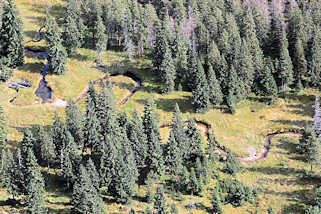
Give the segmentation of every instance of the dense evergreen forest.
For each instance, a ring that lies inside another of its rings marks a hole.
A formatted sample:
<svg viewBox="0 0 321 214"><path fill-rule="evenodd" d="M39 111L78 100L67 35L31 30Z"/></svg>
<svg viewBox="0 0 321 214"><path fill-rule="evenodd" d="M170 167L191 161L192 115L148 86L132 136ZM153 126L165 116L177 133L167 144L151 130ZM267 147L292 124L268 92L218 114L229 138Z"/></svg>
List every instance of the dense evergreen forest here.
<svg viewBox="0 0 321 214"><path fill-rule="evenodd" d="M316 0L118 0L67 0L64 16L54 17L47 8L42 32L45 39L50 74L63 75L67 73L67 58L76 54L78 48L94 49L97 53L96 64L102 66L102 52L108 50L125 50L129 60L144 57L152 59L153 68L158 77L162 87L161 93L167 94L175 90L192 92L192 103L195 113L205 113L213 107L227 106L229 113L235 114L236 104L253 94L268 105L272 105L288 90L300 91L304 88L320 88L321 74L321 1ZM55 115L53 124L49 127L39 125L23 130L23 138L17 148L6 147L7 125L0 107L1 184L12 196L11 203L26 206L28 214L48 213L43 205L46 186L52 182L58 183L71 197L71 214L109 213L104 207L104 203L118 203L126 206L134 199L136 190L146 186L145 198L138 199L147 203L145 214L178 214L176 204L166 204L165 195L169 195L179 202L187 195L205 197L203 188L210 188L210 204L205 210L209 213L221 214L226 203L238 207L248 203L255 203L255 198L261 193L260 189L250 187L237 180L236 175L244 169L239 160L229 149L221 148L211 132L206 132L203 137L194 118L184 121L181 115L180 107L176 104L170 127L168 142L162 143L160 132L161 124L153 99L146 99L142 116L135 109L132 115L118 111L111 81L107 78L96 86L90 81L83 112L74 100L69 100L65 111L66 119ZM25 41L21 18L13 0L8 0L3 3L0 36L0 81L6 81L12 77L14 69L24 64ZM306 160L311 166L311 171L321 163L321 112L319 98L316 98L314 124L303 131L298 150L306 156ZM321 191L319 187L313 203L305 213L309 214L321 214ZM45 176L45 171L54 171L55 179ZM191 197L189 205L192 210L197 207ZM273 207L266 206L267 213L274 213ZM225 155L218 153L216 149L221 149ZM128 212L132 214L136 211L132 209Z"/></svg>

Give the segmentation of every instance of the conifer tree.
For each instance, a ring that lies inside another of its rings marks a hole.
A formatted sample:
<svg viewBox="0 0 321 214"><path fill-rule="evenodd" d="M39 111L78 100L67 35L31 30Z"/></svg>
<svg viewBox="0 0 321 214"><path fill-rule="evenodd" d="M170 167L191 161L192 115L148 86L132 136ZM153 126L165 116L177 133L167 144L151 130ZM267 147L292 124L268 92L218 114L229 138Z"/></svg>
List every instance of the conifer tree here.
<svg viewBox="0 0 321 214"><path fill-rule="evenodd" d="M170 207L170 214L178 214L179 212L177 206L176 207L175 203L172 203Z"/></svg>
<svg viewBox="0 0 321 214"><path fill-rule="evenodd" d="M71 213L74 214L89 214L87 213L103 214L105 213L103 205L103 202L98 193L96 188L94 188L87 171L86 171L85 167L81 165L79 171L79 175L74 185L73 190L71 203L73 207Z"/></svg>
<svg viewBox="0 0 321 214"><path fill-rule="evenodd" d="M101 16L97 16L97 20L95 22L95 30L96 42L95 44L97 52L98 58L97 62L99 66L100 65L102 64L102 52L106 50L107 38L106 34L105 33L105 27L102 20Z"/></svg>
<svg viewBox="0 0 321 214"><path fill-rule="evenodd" d="M151 139L152 131L159 143L160 139L159 120L159 114L157 113L155 104L153 98L148 98L144 107L142 119L142 123L143 125L144 131L147 137L147 141L150 143L151 141Z"/></svg>
<svg viewBox="0 0 321 214"><path fill-rule="evenodd" d="M49 134L49 133L44 130L42 126L41 125L39 131L38 135L38 139L39 143L38 144L40 147L40 157L41 161L43 161L47 164L48 170L48 172L50 168L50 164L53 164L55 161L57 157L56 154L55 145L53 142L53 140Z"/></svg>
<svg viewBox="0 0 321 214"><path fill-rule="evenodd" d="M188 57L187 56L187 48L186 43L182 35L179 27L176 21L175 24L175 29L176 35L175 44L176 50L173 57L175 57L176 69L176 79L175 81L177 85L186 83L187 61ZM182 0L177 0L180 1Z"/></svg>
<svg viewBox="0 0 321 214"><path fill-rule="evenodd" d="M74 139L74 140L79 147L81 147L83 146L84 136L84 119L83 115L81 111L77 105L74 101L70 100L65 110L66 114L66 125L69 131L72 135Z"/></svg>
<svg viewBox="0 0 321 214"><path fill-rule="evenodd" d="M190 193L198 195L202 192L203 184L201 179L197 178L195 171L195 169L193 168L191 168L190 177L188 187Z"/></svg>
<svg viewBox="0 0 321 214"><path fill-rule="evenodd" d="M171 130L168 142L166 147L165 158L165 162L169 169L172 173L170 174L174 174L179 173L178 170L182 165L183 161L181 151L179 146L174 136L174 134Z"/></svg>
<svg viewBox="0 0 321 214"><path fill-rule="evenodd" d="M319 165L321 162L321 157L320 159L321 153L321 147L320 142L317 138L316 134L313 130L307 140L306 138L307 144L307 149L306 158L310 165L310 171L312 171L313 167L313 165Z"/></svg>
<svg viewBox="0 0 321 214"><path fill-rule="evenodd" d="M199 60L198 61L198 70L194 77L193 81L194 83L194 87L192 91L192 101L194 108L197 113L205 113L208 109L210 104L209 99L209 89L208 84L206 78L205 72L204 71L203 66Z"/></svg>
<svg viewBox="0 0 321 214"><path fill-rule="evenodd" d="M318 206L311 206L306 210L305 214L319 214L321 212L321 208Z"/></svg>
<svg viewBox="0 0 321 214"><path fill-rule="evenodd" d="M100 133L101 129L99 121L98 122L97 116L95 110L95 106L93 106L93 102L91 101L92 97L87 95L86 104L86 119L85 126L84 141L85 143L83 152L85 148L89 148L93 151L100 151L100 146L101 137Z"/></svg>
<svg viewBox="0 0 321 214"><path fill-rule="evenodd" d="M27 156L28 151L29 149L33 150L34 146L35 140L32 134L32 133L29 128L24 129L23 138L21 142L21 153L23 158L25 159Z"/></svg>
<svg viewBox="0 0 321 214"><path fill-rule="evenodd" d="M55 20L50 16L48 12L47 13L45 26L46 30L45 36L47 45L49 46L48 49L48 60L49 68L53 74L61 75L66 73L67 71L66 65L67 61L67 54L65 49L62 45L61 36L61 32L60 34L59 29Z"/></svg>
<svg viewBox="0 0 321 214"><path fill-rule="evenodd" d="M233 154L229 149L227 153L226 164L226 169L229 174L236 175L241 169L241 165L239 161L240 160L237 160Z"/></svg>
<svg viewBox="0 0 321 214"><path fill-rule="evenodd" d="M163 154L163 150L160 144L159 138L155 135L153 129L150 136L151 138L149 142L149 146L147 158L146 162L149 168L149 170L160 176L162 176L164 172L164 165Z"/></svg>
<svg viewBox="0 0 321 214"><path fill-rule="evenodd" d="M167 45L163 48L165 48L165 52L163 58L163 59L159 68L159 70L163 84L163 92L165 93L169 93L173 91L174 90L175 82L175 78L176 74L174 62L172 58L171 50L170 49L166 42L165 44Z"/></svg>
<svg viewBox="0 0 321 214"><path fill-rule="evenodd" d="M239 59L237 60L238 66L237 64L238 74L239 78L242 83L242 93L243 97L247 97L247 96L251 91L253 85L254 75L255 71L254 70L253 62L251 56L251 54L248 48L249 44L248 43L245 39L242 39L242 44L241 46Z"/></svg>
<svg viewBox="0 0 321 214"><path fill-rule="evenodd" d="M195 120L191 118L192 119L189 119L187 128L186 132L187 140L188 138L188 142L187 149L188 147L187 156L187 160L196 160L197 157L201 158L203 156L203 152L201 148L202 141L202 137L196 125L196 124Z"/></svg>
<svg viewBox="0 0 321 214"><path fill-rule="evenodd" d="M147 206L144 212L144 214L153 214L153 213L149 206Z"/></svg>
<svg viewBox="0 0 321 214"><path fill-rule="evenodd" d="M19 178L17 175L18 170L20 170L18 167L11 151L7 149L3 151L1 163L2 163L1 167L0 174L1 181L0 186L6 189L10 195L12 193L12 197L15 201L16 196L21 192L21 188L19 184Z"/></svg>
<svg viewBox="0 0 321 214"><path fill-rule="evenodd" d="M99 193L100 185L99 175L98 173L95 166L93 161L89 158L89 159L86 164L86 166L85 166L88 173L89 177L91 180L93 185L97 190Z"/></svg>
<svg viewBox="0 0 321 214"><path fill-rule="evenodd" d="M235 106L240 99L241 97L241 87L240 85L242 84L239 79L239 78L236 73L234 68L233 65L230 69L229 73L228 82L226 93L227 93L226 102L231 114L234 114L235 112Z"/></svg>
<svg viewBox="0 0 321 214"><path fill-rule="evenodd" d="M215 188L213 193L211 197L211 205L212 205L211 209L212 213L221 214L223 214L222 205L218 195L217 189Z"/></svg>
<svg viewBox="0 0 321 214"><path fill-rule="evenodd" d="M5 82L9 80L13 75L13 72L11 68L7 67L6 63L5 65L5 60L1 60L0 58L0 82Z"/></svg>
<svg viewBox="0 0 321 214"><path fill-rule="evenodd" d="M269 60L268 60L261 75L260 84L260 94L269 98L272 104L273 103L277 100L277 88L276 83L272 74L274 68L272 62Z"/></svg>
<svg viewBox="0 0 321 214"><path fill-rule="evenodd" d="M63 36L64 37L63 44L69 56L75 53L78 48L80 48L83 42L84 37L83 32L83 26L79 16L77 12L76 4L75 0L69 0L67 4L67 11L65 19L64 29Z"/></svg>
<svg viewBox="0 0 321 214"><path fill-rule="evenodd" d="M153 66L158 70L160 70L161 65L164 59L165 54L166 50L166 46L167 47L169 46L165 30L160 22L160 20L157 20L156 23L156 38L153 50Z"/></svg>
<svg viewBox="0 0 321 214"><path fill-rule="evenodd" d="M309 59L308 64L309 72L311 80L311 85L314 86L318 86L320 85L321 75L321 52L320 54L321 46L321 30L318 28L316 28L313 34L312 41L310 49Z"/></svg>
<svg viewBox="0 0 321 214"><path fill-rule="evenodd" d="M317 136L317 138L320 138L321 132L321 113L320 102L320 98L321 97L317 96L315 98L314 108L313 125L313 129L315 132Z"/></svg>
<svg viewBox="0 0 321 214"><path fill-rule="evenodd" d="M293 59L293 63L295 72L295 76L296 84L297 88L300 88L300 85L302 82L307 76L307 62L305 57L304 48L302 42L300 38L299 37L296 41L295 46L295 51Z"/></svg>
<svg viewBox="0 0 321 214"><path fill-rule="evenodd" d="M19 16L19 14L13 0L7 0L3 5L3 10L1 23L0 36L0 53L1 59L5 61L6 66L14 68L20 66L24 64L24 41L23 24Z"/></svg>
<svg viewBox="0 0 321 214"><path fill-rule="evenodd" d="M5 147L7 136L7 124L4 117L3 107L1 105L0 108L0 159L1 157L1 153L4 147Z"/></svg>
<svg viewBox="0 0 321 214"><path fill-rule="evenodd" d="M224 56L222 56L215 42L213 42L210 47L209 54L208 52L207 60L212 67L215 73L217 79L221 86L221 88L222 90L226 88L227 82L228 73L227 70L227 64L225 59ZM209 70L208 73L210 73Z"/></svg>
<svg viewBox="0 0 321 214"><path fill-rule="evenodd" d="M136 109L134 109L132 119L129 123L129 131L128 138L131 144L132 149L133 151L137 166L141 166L144 164L146 156L147 156L147 138L145 133L144 132L143 125L138 113Z"/></svg>
<svg viewBox="0 0 321 214"><path fill-rule="evenodd" d="M288 42L286 36L286 32L284 28L282 28L281 34L280 49L279 60L280 64L279 65L279 69L277 72L277 76L280 82L283 89L293 82L293 67L292 63L288 50Z"/></svg>
<svg viewBox="0 0 321 214"><path fill-rule="evenodd" d="M164 187L160 185L161 186L158 186L156 191L154 199L154 203L153 206L156 212L156 214L168 214L168 208L166 202L164 191Z"/></svg>
<svg viewBox="0 0 321 214"><path fill-rule="evenodd" d="M198 71L198 62L199 60L193 46L189 45L188 50L188 62L187 69L188 67L187 74L188 86L192 92L195 88L196 85L194 81L196 79L196 75Z"/></svg>
<svg viewBox="0 0 321 214"><path fill-rule="evenodd" d="M183 158L185 158L186 154L186 152L188 149L187 138L184 127L184 122L182 118L181 112L177 103L175 105L174 115L172 121L171 132L172 132L176 142L177 142L180 152L181 153Z"/></svg>
<svg viewBox="0 0 321 214"><path fill-rule="evenodd" d="M218 105L222 103L223 101L223 95L219 81L216 79L216 75L211 64L209 64L208 67L207 78L209 90L209 101L214 105Z"/></svg>
<svg viewBox="0 0 321 214"><path fill-rule="evenodd" d="M55 112L54 121L52 127L50 131L51 137L55 146L56 156L59 157L61 152L61 150L63 147L64 132L65 125L64 124L60 119L57 113L58 112Z"/></svg>
<svg viewBox="0 0 321 214"><path fill-rule="evenodd" d="M267 214L275 214L273 207L272 208L271 204L267 210Z"/></svg>
<svg viewBox="0 0 321 214"><path fill-rule="evenodd" d="M29 161L26 165L28 173L28 178L29 176L27 187L27 206L28 204L27 213L30 214L45 214L46 210L43 205L44 201L44 197L45 187L44 180L41 173L40 169L36 161L36 159L31 149L29 149L28 152L28 156L27 160L29 160Z"/></svg>

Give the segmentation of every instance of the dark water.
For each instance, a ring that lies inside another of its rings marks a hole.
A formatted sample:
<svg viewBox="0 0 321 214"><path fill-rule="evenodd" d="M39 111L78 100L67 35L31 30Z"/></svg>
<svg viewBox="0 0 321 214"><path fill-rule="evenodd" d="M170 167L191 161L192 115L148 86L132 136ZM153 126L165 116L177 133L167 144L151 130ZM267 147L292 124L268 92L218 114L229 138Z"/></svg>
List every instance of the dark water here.
<svg viewBox="0 0 321 214"><path fill-rule="evenodd" d="M45 78L49 67L48 60L48 53L45 51L41 51L25 50L25 53L39 54L43 56L47 59L47 62L43 69L41 73L42 74L42 78L40 82L39 83L38 87L35 92L36 96L41 98L43 102L47 102L46 101L51 99L52 97L52 90L48 84ZM41 27L38 32L39 38L38 40L34 40L33 42L40 42L43 38L41 31L44 28L42 27Z"/></svg>

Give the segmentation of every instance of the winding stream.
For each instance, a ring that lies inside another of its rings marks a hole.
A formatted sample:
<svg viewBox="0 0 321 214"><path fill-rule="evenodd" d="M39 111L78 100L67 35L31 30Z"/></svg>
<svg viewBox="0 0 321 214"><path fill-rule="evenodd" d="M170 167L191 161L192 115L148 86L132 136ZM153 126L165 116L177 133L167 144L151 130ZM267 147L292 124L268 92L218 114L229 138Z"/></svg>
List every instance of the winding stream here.
<svg viewBox="0 0 321 214"><path fill-rule="evenodd" d="M52 90L50 86L48 84L46 80L46 76L48 68L49 68L48 59L48 53L45 51L36 51L28 49L24 51L24 52L28 54L37 54L41 55L46 58L47 62L44 67L41 73L42 74L42 78L39 83L38 87L35 92L36 96L41 98L43 103L51 99L52 97ZM32 40L32 42L40 42L43 38L41 31L44 28L42 27L38 30L39 39L35 40ZM29 42L31 42L30 40Z"/></svg>
<svg viewBox="0 0 321 214"><path fill-rule="evenodd" d="M271 140L274 136L279 135L301 136L301 134L294 131L282 131L267 135L263 144L263 148L259 154L256 154L256 150L251 152L249 147L250 156L244 158L242 157L237 157L240 161L248 163L258 161L263 159L267 157L268 153L270 152ZM25 53L39 54L43 56L47 59L47 63L43 69L41 73L42 74L42 78L36 91L35 92L36 96L40 97L44 103L52 98L52 91L45 78L46 77L46 73L49 67L48 60L48 53L45 51L41 51L25 50ZM142 85L141 79L131 72L127 72L124 74L115 73L117 74L112 74L109 76L115 76L122 75L131 78L136 84L134 88L118 103L118 107L124 105L129 99L131 97L139 90ZM209 133L211 129L211 125L207 122L201 121L196 120L196 123L201 132L208 137ZM80 101L85 98L87 94L88 88L86 88L84 92L80 94L76 100L76 103ZM218 144L217 151L223 155L226 155L226 148ZM43 38L41 31L44 27L41 27L38 32L39 36L39 40L33 40L33 42L40 42ZM95 84L108 78L108 75L105 76L94 81L94 85ZM160 128L169 127L172 125L169 123L160 124ZM67 104L58 106L59 107L65 107Z"/></svg>

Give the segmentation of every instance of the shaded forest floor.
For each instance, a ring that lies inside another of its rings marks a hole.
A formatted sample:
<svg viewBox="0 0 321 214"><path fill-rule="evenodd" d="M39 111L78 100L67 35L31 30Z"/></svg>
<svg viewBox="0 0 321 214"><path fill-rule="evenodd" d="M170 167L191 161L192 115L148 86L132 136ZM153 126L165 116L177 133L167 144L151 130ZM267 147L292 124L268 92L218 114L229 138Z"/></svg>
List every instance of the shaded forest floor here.
<svg viewBox="0 0 321 214"><path fill-rule="evenodd" d="M248 156L248 148L253 146L258 152L262 150L264 141L266 135L278 130L285 130L291 128L303 128L307 122L311 121L313 113L314 95L320 95L320 91L304 90L297 94L289 92L273 106L268 106L261 102L258 97L253 96L238 104L236 114L232 115L224 112L224 107L214 108L205 114L194 114L191 103L191 93L176 91L166 95L159 94L161 87L156 75L151 68L151 62L147 57L129 61L123 52L106 51L103 56L103 63L112 67L119 62L127 61L122 65L115 68L122 72L131 71L143 80L143 86L120 110L131 114L135 106L141 114L146 97L153 96L162 122L170 122L175 103L178 103L185 119L192 117L206 121L211 124L215 136L219 143L229 148L234 152L244 157ZM296 154L295 148L298 141L297 137L278 136L273 138L270 152L267 158L255 163L244 164L245 169L237 176L239 180L248 185L262 190L254 204L248 204L239 208L234 208L229 205L224 207L224 214L251 213L258 207L259 213L265 213L269 205L273 206L277 213L303 213L312 194L312 190L319 181L305 178L305 174L310 168L301 155ZM5 113L9 126L9 146L17 146L22 136L21 130L25 127L30 127L37 124L48 126L52 124L54 112L58 112L60 116L64 117L64 108L58 108L47 105L29 105L42 102L34 93L41 78L40 72L45 63L43 59L27 58L24 65L15 70L12 80L25 79L30 80L34 86L28 89L22 89L13 103L8 101L17 95L14 90L7 88L6 84L0 82L0 105L4 107ZM64 100L75 99L85 90L88 82L105 76L103 72L93 68L96 57L96 51L87 49L80 49L74 57L68 59L68 74L61 76L48 75L47 80L53 91L54 100L60 99ZM24 21L26 41L36 38L38 30L44 19L44 2L33 0L17 0L16 3ZM50 184L47 190L46 205L52 213L69 213L70 209L69 201L71 195L64 192L57 178L52 171L48 177L58 181ZM123 210L119 209L120 205L114 203L107 198L105 205L108 213L128 213L130 207L138 211L143 211L147 204L141 200L146 192L143 187L138 189L135 198L132 203ZM117 101L121 100L134 86L134 81L124 76L111 77ZM197 210L188 210L184 207L190 202L190 196L184 196L185 200L181 201L175 201L179 209L179 213L207 213L206 208L210 206L210 202L207 198L193 197L197 206ZM9 197L5 190L0 189L0 212L18 213L21 207L13 207L4 203ZM59 17L62 2L52 0L52 12ZM164 142L166 142L169 134L169 128L164 128L161 133ZM210 183L203 193L207 197L215 183ZM39 44L27 43L28 46L45 46L44 41ZM168 202L174 203L171 195L168 195ZM84 99L79 103L84 110Z"/></svg>

